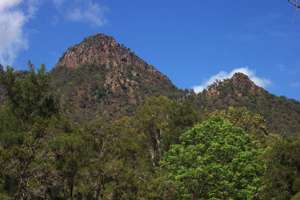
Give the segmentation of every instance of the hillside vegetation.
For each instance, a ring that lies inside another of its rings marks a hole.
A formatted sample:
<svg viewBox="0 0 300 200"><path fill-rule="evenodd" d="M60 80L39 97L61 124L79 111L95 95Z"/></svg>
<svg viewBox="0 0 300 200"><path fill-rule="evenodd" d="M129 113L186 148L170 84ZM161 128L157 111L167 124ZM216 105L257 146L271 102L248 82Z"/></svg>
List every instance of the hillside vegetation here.
<svg viewBox="0 0 300 200"><path fill-rule="evenodd" d="M275 96L254 84L246 75L236 74L230 79L216 83L200 94L180 90L173 85L169 79L110 37L101 34L88 38L82 43L71 48L66 52L52 71L46 73L44 65L36 69L32 64L27 71L19 72L10 67L0 70L1 101L0 111L0 199L7 200L220 200L226 199L243 200L283 200L298 199L300 194L300 103L293 100Z"/></svg>

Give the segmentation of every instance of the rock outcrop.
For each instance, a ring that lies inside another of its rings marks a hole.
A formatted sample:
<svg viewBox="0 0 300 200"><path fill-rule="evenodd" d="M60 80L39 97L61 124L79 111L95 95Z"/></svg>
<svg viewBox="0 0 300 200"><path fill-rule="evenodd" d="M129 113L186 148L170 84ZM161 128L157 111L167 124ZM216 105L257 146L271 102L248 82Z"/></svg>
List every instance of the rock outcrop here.
<svg viewBox="0 0 300 200"><path fill-rule="evenodd" d="M125 113L132 112L137 105L139 105L147 96L162 95L170 96L182 93L172 83L168 78L153 67L144 61L123 45L119 44L114 38L102 34L98 34L87 38L84 41L68 49L61 58L52 72L54 79L54 86L58 89L58 94L62 94L62 102L66 102L67 107L72 107L69 112L73 113L77 112L79 116L86 112L91 117L97 114L106 113L107 115L118 116Z"/></svg>

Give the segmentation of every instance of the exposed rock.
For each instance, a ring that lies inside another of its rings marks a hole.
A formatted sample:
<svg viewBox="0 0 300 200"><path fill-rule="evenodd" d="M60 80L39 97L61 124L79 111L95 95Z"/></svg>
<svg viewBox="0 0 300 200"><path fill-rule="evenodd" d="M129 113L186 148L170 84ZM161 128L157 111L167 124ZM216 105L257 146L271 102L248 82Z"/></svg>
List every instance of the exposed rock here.
<svg viewBox="0 0 300 200"><path fill-rule="evenodd" d="M116 42L114 38L102 34L98 34L87 38L84 41L68 49L64 55L60 59L52 73L53 75L55 88L58 88L63 95L63 102L73 102L68 107L73 106L71 113L81 112L77 114L81 116L83 112L88 112L90 116L105 112L109 115L118 115L126 113L133 111L135 107L141 103L147 96L160 95L165 95L169 96L177 93L181 93L166 76L162 74L152 66L148 64L124 46ZM106 94L98 101L94 101L93 95L97 87ZM66 86L65 84L73 83L72 87ZM84 110L80 109L84 106ZM85 89L85 92L80 91ZM85 107L91 108L90 110Z"/></svg>
<svg viewBox="0 0 300 200"><path fill-rule="evenodd" d="M219 109L225 109L230 106L237 107L245 107L249 110L260 114L265 117L271 131L275 133L284 134L295 134L300 128L300 103L283 97L278 97L271 94L263 88L256 85L247 75L241 73L237 73L231 78L223 81L219 81L210 86L197 96L195 103L203 112L208 112Z"/></svg>

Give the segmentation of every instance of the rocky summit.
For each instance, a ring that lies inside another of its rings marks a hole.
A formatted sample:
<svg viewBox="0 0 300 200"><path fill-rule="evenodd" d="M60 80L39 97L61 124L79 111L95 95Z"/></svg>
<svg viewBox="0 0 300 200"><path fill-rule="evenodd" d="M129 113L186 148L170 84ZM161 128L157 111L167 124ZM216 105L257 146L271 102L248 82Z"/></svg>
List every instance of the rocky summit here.
<svg viewBox="0 0 300 200"><path fill-rule="evenodd" d="M204 113L213 111L219 109L226 109L231 106L234 107L244 107L251 111L261 114L266 120L271 131L275 133L288 134L295 134L300 128L300 106L299 102L282 97L274 96L264 89L256 85L247 75L240 73L236 73L232 78L222 81L218 81L210 86L198 95L191 91L184 91L177 88L168 78L153 67L144 61L123 45L118 43L114 38L103 34L98 34L85 39L80 43L68 49L59 60L51 73L53 87L59 97L65 113L74 120L80 122L92 119L99 115L103 115L109 118L117 118L121 116L133 114L136 109L147 97L163 95L178 100L190 100L191 104L197 108L200 115Z"/></svg>
<svg viewBox="0 0 300 200"><path fill-rule="evenodd" d="M244 107L253 112L262 115L266 119L269 129L274 133L279 133L288 135L297 133L300 128L300 105L298 101L276 96L270 93L263 88L256 85L247 75L240 73L236 73L232 78L214 83L201 93L197 95L195 105L203 112L208 111L212 111L220 109L226 109L229 107Z"/></svg>
<svg viewBox="0 0 300 200"><path fill-rule="evenodd" d="M299 134L300 124L300 102L284 97L279 97L270 93L263 88L256 85L247 75L240 73L234 74L232 78L221 81L217 81L202 92L197 94L190 90L183 90L179 89L164 75L151 65L147 63L130 50L123 45L119 43L112 37L102 34L98 34L85 39L80 43L75 45L66 50L66 51L50 73L52 87L59 99L64 113L70 118L77 122L85 122L100 116L111 119L115 119L125 115L129 115L133 114L138 106L142 104L147 97L154 96L166 96L174 100L188 102L193 105L200 115L221 109L226 109L229 107L243 107L264 117L271 132L287 135ZM6 91L0 84L0 102L4 101Z"/></svg>
<svg viewBox="0 0 300 200"><path fill-rule="evenodd" d="M100 114L104 114L114 117L126 113L131 113L137 105L139 105L147 96L160 95L170 96L179 94L180 92L166 76L144 61L123 45L119 44L114 38L103 34L99 34L86 38L80 43L68 49L59 60L52 72L53 78L53 84L68 112L78 120L83 117L86 119Z"/></svg>
<svg viewBox="0 0 300 200"><path fill-rule="evenodd" d="M125 65L131 65L148 70L152 70L157 72L146 63L127 48L123 45L117 42L113 37L102 34L98 34L84 39L81 43L69 48L59 60L56 66L64 66L68 68L73 69L77 68L83 65L94 65L112 67L119 67Z"/></svg>

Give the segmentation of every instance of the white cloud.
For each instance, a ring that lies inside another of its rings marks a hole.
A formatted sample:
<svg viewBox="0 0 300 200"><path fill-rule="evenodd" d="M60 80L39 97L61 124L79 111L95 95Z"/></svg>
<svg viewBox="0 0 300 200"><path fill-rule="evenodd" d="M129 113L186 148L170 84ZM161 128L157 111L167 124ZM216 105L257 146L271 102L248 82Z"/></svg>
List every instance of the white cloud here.
<svg viewBox="0 0 300 200"><path fill-rule="evenodd" d="M93 26L103 26L106 22L105 14L107 13L108 9L106 6L104 6L98 2L97 1L89 0L52 0L57 9L58 9L65 19L74 22L81 22L89 24Z"/></svg>
<svg viewBox="0 0 300 200"><path fill-rule="evenodd" d="M200 85L196 86L193 87L193 89L196 93L200 93L201 92L209 86L217 81L221 81L226 79L230 79L235 73L242 73L246 75L257 85L261 87L267 87L270 83L271 85L271 81L267 79L259 77L255 74L255 72L246 67L242 67L244 68L237 68L233 70L230 72L222 71L215 75L214 75Z"/></svg>
<svg viewBox="0 0 300 200"><path fill-rule="evenodd" d="M26 1L27 11L27 17L28 19L33 17L37 11L39 6L40 5L42 0L28 0Z"/></svg>
<svg viewBox="0 0 300 200"><path fill-rule="evenodd" d="M0 0L0 64L7 65L11 65L14 61L20 52L25 49L28 48L28 44L26 36L24 29L26 24L34 15L37 10L37 6L40 0Z"/></svg>
<svg viewBox="0 0 300 200"><path fill-rule="evenodd" d="M26 22L26 16L24 12L18 7L22 1L20 0L1 0L0 3L0 63L4 65L12 64L19 52L27 47L27 41L25 37L23 29Z"/></svg>
<svg viewBox="0 0 300 200"><path fill-rule="evenodd" d="M1 0L0 3L0 11L6 10L14 7L20 4L22 0Z"/></svg>
<svg viewBox="0 0 300 200"><path fill-rule="evenodd" d="M20 52L28 48L28 42L25 31L25 27L28 22L34 17L41 3L46 2L46 0L0 0L0 64L5 65L11 65L15 60ZM106 21L105 16L108 9L100 4L95 0L47 0L52 2L55 6L57 12L59 13L58 18L63 18L70 21L77 22L82 22L90 24L94 26L100 26L104 25Z"/></svg>

